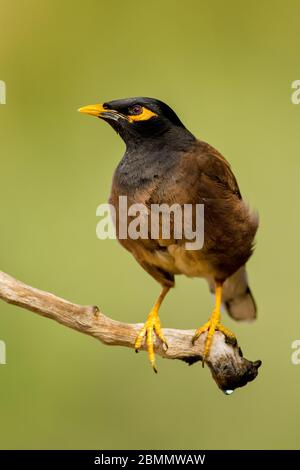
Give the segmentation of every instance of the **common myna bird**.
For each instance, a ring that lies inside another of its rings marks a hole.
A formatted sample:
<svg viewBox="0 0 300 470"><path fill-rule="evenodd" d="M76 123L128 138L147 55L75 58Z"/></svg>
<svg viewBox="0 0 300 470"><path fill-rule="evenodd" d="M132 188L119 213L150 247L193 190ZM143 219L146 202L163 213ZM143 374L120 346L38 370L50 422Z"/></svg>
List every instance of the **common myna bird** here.
<svg viewBox="0 0 300 470"><path fill-rule="evenodd" d="M236 320L253 320L256 316L256 306L248 284L245 265L252 253L255 234L258 226L257 214L251 212L247 204L243 201L237 182L229 164L219 152L207 143L197 139L183 124L173 110L166 104L156 99L141 97L110 101L103 104L90 105L80 108L80 112L95 116L108 122L126 143L126 151L115 171L112 183L110 202L117 210L119 206L119 196L127 196L128 204L139 203L149 208L154 204L166 204L171 206L175 203L182 207L186 204L204 204L204 243L201 249L188 250L186 244L188 239L171 237L165 240L162 236L135 239L125 238L118 237L120 242L135 258L144 269L161 284L162 290L136 340L135 347L138 351L145 338L150 362L156 372L156 367L153 342L153 333L168 347L162 331L158 312L161 304L167 293L174 285L174 275L183 274L189 277L201 277L206 279L211 289L215 294L215 307L209 320L195 331L193 342L203 333L207 332L203 361L208 358L215 329L223 332L229 341L235 342L235 335L220 323L220 305L224 304L230 316Z"/></svg>

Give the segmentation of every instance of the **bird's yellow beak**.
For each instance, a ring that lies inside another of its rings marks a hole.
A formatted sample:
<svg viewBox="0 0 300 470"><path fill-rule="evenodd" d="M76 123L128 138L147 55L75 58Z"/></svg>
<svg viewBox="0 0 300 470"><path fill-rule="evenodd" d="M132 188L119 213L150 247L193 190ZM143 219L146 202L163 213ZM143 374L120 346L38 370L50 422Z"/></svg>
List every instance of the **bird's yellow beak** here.
<svg viewBox="0 0 300 470"><path fill-rule="evenodd" d="M101 117L102 114L106 111L102 104L96 104L94 105L88 105L80 108L77 110L81 113L92 115L97 117Z"/></svg>

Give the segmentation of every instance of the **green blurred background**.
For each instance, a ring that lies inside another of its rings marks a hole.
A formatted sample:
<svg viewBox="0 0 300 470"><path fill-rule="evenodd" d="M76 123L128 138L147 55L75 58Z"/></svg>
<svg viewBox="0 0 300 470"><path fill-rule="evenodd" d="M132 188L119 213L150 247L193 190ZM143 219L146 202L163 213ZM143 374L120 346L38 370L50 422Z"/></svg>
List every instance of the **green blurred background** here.
<svg viewBox="0 0 300 470"><path fill-rule="evenodd" d="M0 175L1 209L1 269L30 284L84 304L97 304L110 317L129 322L140 322L144 320L160 288L116 241L99 241L95 236L97 204L107 201L113 172L124 150L123 143L106 123L77 114L76 109L82 105L118 98L143 95L157 97L169 103L193 132L219 149L231 162L243 193L253 207L259 210L261 223L255 252L248 269L259 309L258 321L252 326L236 324L227 317L223 322L235 332L247 358L264 360L257 380L227 398L216 386L207 368L158 359L159 375L153 374L144 353L137 355L131 350L103 346L95 340L26 311L0 303L0 338L7 344L7 365L0 366L0 448L125 448L161 449L200 448L299 448L300 394L300 367L291 364L291 342L300 337L300 315L298 303L298 249L300 226L297 204L299 197L299 139L300 107L291 103L291 82L300 78L299 59L299 1L261 1L248 2L215 0L157 1L118 1L0 0L0 79L7 83L7 104L0 106L1 171ZM163 325L181 328L196 328L206 320L214 303L204 281L178 277L176 289L170 294L161 310Z"/></svg>

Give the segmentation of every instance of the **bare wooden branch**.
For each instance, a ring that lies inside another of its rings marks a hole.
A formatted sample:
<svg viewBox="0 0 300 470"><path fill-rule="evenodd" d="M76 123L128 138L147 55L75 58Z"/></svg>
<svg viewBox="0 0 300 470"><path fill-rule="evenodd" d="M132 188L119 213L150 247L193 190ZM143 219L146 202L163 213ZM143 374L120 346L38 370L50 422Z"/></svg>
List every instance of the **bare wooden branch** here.
<svg viewBox="0 0 300 470"><path fill-rule="evenodd" d="M106 345L113 345L134 348L135 339L142 324L128 324L116 321L107 317L95 306L83 306L75 304L44 291L31 287L0 271L0 298L7 303L13 304L54 320L68 327L96 338ZM211 351L207 363L217 384L225 393L229 393L238 387L244 386L257 376L261 361L251 362L244 358L238 345L226 344L224 335L217 331L214 336ZM165 328L164 333L169 346L167 351L156 338L155 349L156 353L167 359L180 359L190 364L202 360L206 334L201 335L193 347L192 340L194 330L182 330Z"/></svg>

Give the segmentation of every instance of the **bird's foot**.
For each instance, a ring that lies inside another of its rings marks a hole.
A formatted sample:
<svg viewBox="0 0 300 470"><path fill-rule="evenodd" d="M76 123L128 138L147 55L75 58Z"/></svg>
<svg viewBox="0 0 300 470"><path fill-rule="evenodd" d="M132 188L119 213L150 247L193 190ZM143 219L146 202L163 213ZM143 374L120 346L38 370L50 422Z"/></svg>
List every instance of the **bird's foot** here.
<svg viewBox="0 0 300 470"><path fill-rule="evenodd" d="M217 330L223 333L225 337L227 342L233 345L237 343L236 337L232 331L222 325L219 320L220 318L219 312L214 311L209 321L208 321L201 327L197 329L192 339L193 345L198 338L199 338L202 333L207 332L207 337L205 342L204 351L202 359L202 364L204 367L204 363L207 358L209 354L212 342L213 337L216 330Z"/></svg>
<svg viewBox="0 0 300 470"><path fill-rule="evenodd" d="M165 346L167 349L168 347L167 342L163 334L159 317L156 309L153 309L149 314L145 323L143 327L140 331L136 339L135 344L135 351L138 352L142 345L144 338L146 338L146 343L148 354L149 359L155 373L157 373L157 369L155 361L154 347L153 336L154 331L156 335Z"/></svg>

